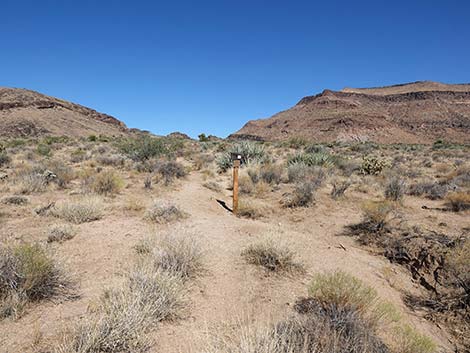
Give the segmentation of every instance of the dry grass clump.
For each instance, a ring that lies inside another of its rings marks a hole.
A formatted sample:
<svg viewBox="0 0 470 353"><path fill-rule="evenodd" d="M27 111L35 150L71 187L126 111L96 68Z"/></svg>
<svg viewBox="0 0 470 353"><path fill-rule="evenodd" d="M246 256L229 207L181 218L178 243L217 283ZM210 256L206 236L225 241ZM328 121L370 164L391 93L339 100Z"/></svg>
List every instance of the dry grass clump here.
<svg viewBox="0 0 470 353"><path fill-rule="evenodd" d="M307 207L311 205L314 201L314 192L318 189L318 185L314 182L310 181L305 181L299 183L295 185L293 192L284 194L281 203L284 207L294 208L297 207Z"/></svg>
<svg viewBox="0 0 470 353"><path fill-rule="evenodd" d="M313 278L308 289L309 297L313 298L319 303L325 306L330 305L335 305L338 307L347 307L362 313L365 312L377 304L377 292L372 288L366 285L361 281L353 276L341 271L337 271L330 274L316 274Z"/></svg>
<svg viewBox="0 0 470 353"><path fill-rule="evenodd" d="M470 192L456 192L449 194L446 198L446 203L449 208L450 209L455 212L465 211L470 209Z"/></svg>
<svg viewBox="0 0 470 353"><path fill-rule="evenodd" d="M20 177L19 192L22 194L40 193L45 191L48 185L47 181L42 175L37 173L33 171L34 172L24 174Z"/></svg>
<svg viewBox="0 0 470 353"><path fill-rule="evenodd" d="M386 199L393 201L399 201L403 199L407 187L404 179L396 175L392 175L394 176L389 177L386 182L384 194Z"/></svg>
<svg viewBox="0 0 470 353"><path fill-rule="evenodd" d="M421 181L416 183L409 186L407 194L414 196L424 196L429 199L434 200L441 199L445 197L448 192L452 189L452 185L450 185L446 182Z"/></svg>
<svg viewBox="0 0 470 353"><path fill-rule="evenodd" d="M336 200L342 197L346 191L351 185L352 184L350 180L348 179L346 180L334 180L332 183L332 189L330 194L333 199Z"/></svg>
<svg viewBox="0 0 470 353"><path fill-rule="evenodd" d="M222 186L216 182L212 181L208 181L203 184L203 186L210 190L217 192L221 192L222 190Z"/></svg>
<svg viewBox="0 0 470 353"><path fill-rule="evenodd" d="M202 268L203 252L199 244L194 237L183 231L177 231L177 232L165 234L160 238L147 240L143 242L136 247L137 251L144 256L147 260L151 261L156 269L163 270L173 274L186 280L194 277L201 272Z"/></svg>
<svg viewBox="0 0 470 353"><path fill-rule="evenodd" d="M187 214L183 211L177 206L167 202L155 201L150 208L146 211L145 215L145 219L146 219L152 222L160 224L164 224L181 220L187 217Z"/></svg>
<svg viewBox="0 0 470 353"><path fill-rule="evenodd" d="M159 322L177 317L186 306L187 294L180 277L164 271L156 271L153 265L149 262L141 262L127 273L124 282L116 288L107 290L100 299L95 310L88 317L69 332L65 333L60 344L54 349L58 353L99 353L103 352L116 353L125 352L134 353L147 351L150 346L150 342L146 334Z"/></svg>
<svg viewBox="0 0 470 353"><path fill-rule="evenodd" d="M0 318L11 317L17 318L21 316L27 303L49 299L59 295L65 295L70 293L71 283L57 263L40 245L22 244L11 247L0 247Z"/></svg>
<svg viewBox="0 0 470 353"><path fill-rule="evenodd" d="M55 177L53 181L61 188L66 188L69 184L75 177L74 170L63 162L59 160L53 160L48 162L46 166L48 170L53 173Z"/></svg>
<svg viewBox="0 0 470 353"><path fill-rule="evenodd" d="M259 204L254 202L243 199L244 200L239 200L238 210L236 215L239 217L251 219L258 219L264 217L266 213L266 209Z"/></svg>
<svg viewBox="0 0 470 353"><path fill-rule="evenodd" d="M289 248L287 244L280 239L276 239L270 236L266 238L249 245L242 251L241 255L247 263L262 267L267 271L275 273L290 273L298 271L302 271L303 267L301 264L295 261L295 253Z"/></svg>
<svg viewBox="0 0 470 353"><path fill-rule="evenodd" d="M20 195L12 195L14 196L9 196L3 197L0 201L0 203L8 205L24 205L29 203L29 199L27 197Z"/></svg>
<svg viewBox="0 0 470 353"><path fill-rule="evenodd" d="M388 201L368 201L363 203L362 207L363 215L363 220L362 225L365 230L369 230L371 232L384 230L389 220L393 210L396 209L394 205Z"/></svg>
<svg viewBox="0 0 470 353"><path fill-rule="evenodd" d="M100 199L93 197L88 197L80 200L68 201L64 201L59 204L54 206L51 210L52 215L72 223L79 224L83 223L90 222L101 219L103 216L104 205Z"/></svg>
<svg viewBox="0 0 470 353"><path fill-rule="evenodd" d="M159 175L163 180L166 186L168 185L176 179L184 178L187 174L187 173L184 167L181 163L174 161L159 161L155 166L154 172Z"/></svg>
<svg viewBox="0 0 470 353"><path fill-rule="evenodd" d="M395 339L392 349L394 353L432 353L437 351L437 347L435 343L428 337L422 334L417 331L412 327L408 325L405 325L400 327L396 327L393 332Z"/></svg>
<svg viewBox="0 0 470 353"><path fill-rule="evenodd" d="M74 228L68 225L64 224L55 224L57 225L52 225L47 231L47 242L49 243L54 242L58 242L60 243L73 238L76 234L76 232Z"/></svg>
<svg viewBox="0 0 470 353"><path fill-rule="evenodd" d="M112 170L107 170L97 174L93 179L92 184L92 190L96 193L102 195L108 196L116 194L123 188L124 183L122 179Z"/></svg>

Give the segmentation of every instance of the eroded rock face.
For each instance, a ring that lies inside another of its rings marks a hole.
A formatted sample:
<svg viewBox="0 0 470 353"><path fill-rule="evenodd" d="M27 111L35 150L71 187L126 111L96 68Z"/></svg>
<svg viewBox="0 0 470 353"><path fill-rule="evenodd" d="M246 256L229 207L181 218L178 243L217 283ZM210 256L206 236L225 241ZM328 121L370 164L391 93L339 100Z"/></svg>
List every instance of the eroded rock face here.
<svg viewBox="0 0 470 353"><path fill-rule="evenodd" d="M295 106L268 119L250 121L240 130L229 137L233 139L273 140L282 140L294 137L300 137L320 142L349 141L373 141L381 143L431 143L439 138L462 143L470 143L470 85L448 85L431 82L418 82L416 83L378 88L358 89L348 88L338 92L327 90L317 95L302 98Z"/></svg>
<svg viewBox="0 0 470 353"><path fill-rule="evenodd" d="M24 89L8 88L0 88L0 136L9 137L22 137L46 135L87 136L91 134L118 135L127 133L128 129L124 123L111 116L77 104Z"/></svg>

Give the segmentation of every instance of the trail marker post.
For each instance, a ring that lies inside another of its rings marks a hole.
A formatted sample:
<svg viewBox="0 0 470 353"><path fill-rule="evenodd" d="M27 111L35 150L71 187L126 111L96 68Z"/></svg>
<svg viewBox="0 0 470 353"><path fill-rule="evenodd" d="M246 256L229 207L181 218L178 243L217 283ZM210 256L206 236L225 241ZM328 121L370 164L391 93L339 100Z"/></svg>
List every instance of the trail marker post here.
<svg viewBox="0 0 470 353"><path fill-rule="evenodd" d="M234 153L232 153L231 158L232 156L233 166L233 205L232 209L235 216L238 212L238 202L239 184L238 180L239 170L241 163L242 159L242 155Z"/></svg>

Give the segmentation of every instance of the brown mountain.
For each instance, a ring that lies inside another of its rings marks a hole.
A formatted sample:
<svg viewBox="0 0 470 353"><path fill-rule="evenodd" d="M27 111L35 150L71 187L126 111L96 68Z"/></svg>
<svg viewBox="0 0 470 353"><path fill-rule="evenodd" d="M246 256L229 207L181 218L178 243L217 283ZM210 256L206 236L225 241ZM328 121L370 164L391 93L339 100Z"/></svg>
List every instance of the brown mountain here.
<svg viewBox="0 0 470 353"><path fill-rule="evenodd" d="M445 84L426 81L385 87L369 88L346 88L340 91L325 90L320 94L303 98L293 107L270 118L250 121L239 131L228 137L234 139L281 140L293 137L300 137L319 142L346 141L373 141L381 143L430 143L439 138L455 142L470 143L470 84Z"/></svg>
<svg viewBox="0 0 470 353"><path fill-rule="evenodd" d="M113 117L80 105L25 89L5 88L0 88L0 137L23 137L49 135L61 135L78 137L92 134L113 135L122 135L129 131L124 123Z"/></svg>

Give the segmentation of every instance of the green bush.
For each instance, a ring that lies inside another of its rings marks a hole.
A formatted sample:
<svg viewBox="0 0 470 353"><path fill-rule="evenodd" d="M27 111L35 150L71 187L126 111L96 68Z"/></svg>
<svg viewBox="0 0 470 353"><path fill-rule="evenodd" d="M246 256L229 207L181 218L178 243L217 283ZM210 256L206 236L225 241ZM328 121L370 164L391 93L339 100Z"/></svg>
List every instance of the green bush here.
<svg viewBox="0 0 470 353"><path fill-rule="evenodd" d="M36 147L36 152L40 155L46 157L47 157L51 156L52 152L51 148L49 145L40 143L42 144L38 144L37 149Z"/></svg>
<svg viewBox="0 0 470 353"><path fill-rule="evenodd" d="M123 180L112 170L107 170L100 173L93 177L92 188L95 193L102 195L108 196L113 195L119 192L122 188L124 184Z"/></svg>
<svg viewBox="0 0 470 353"><path fill-rule="evenodd" d="M121 141L117 146L119 150L130 158L135 161L143 162L148 160L152 158L156 158L169 153L168 148L165 143L162 139L146 136L142 137L128 139Z"/></svg>

